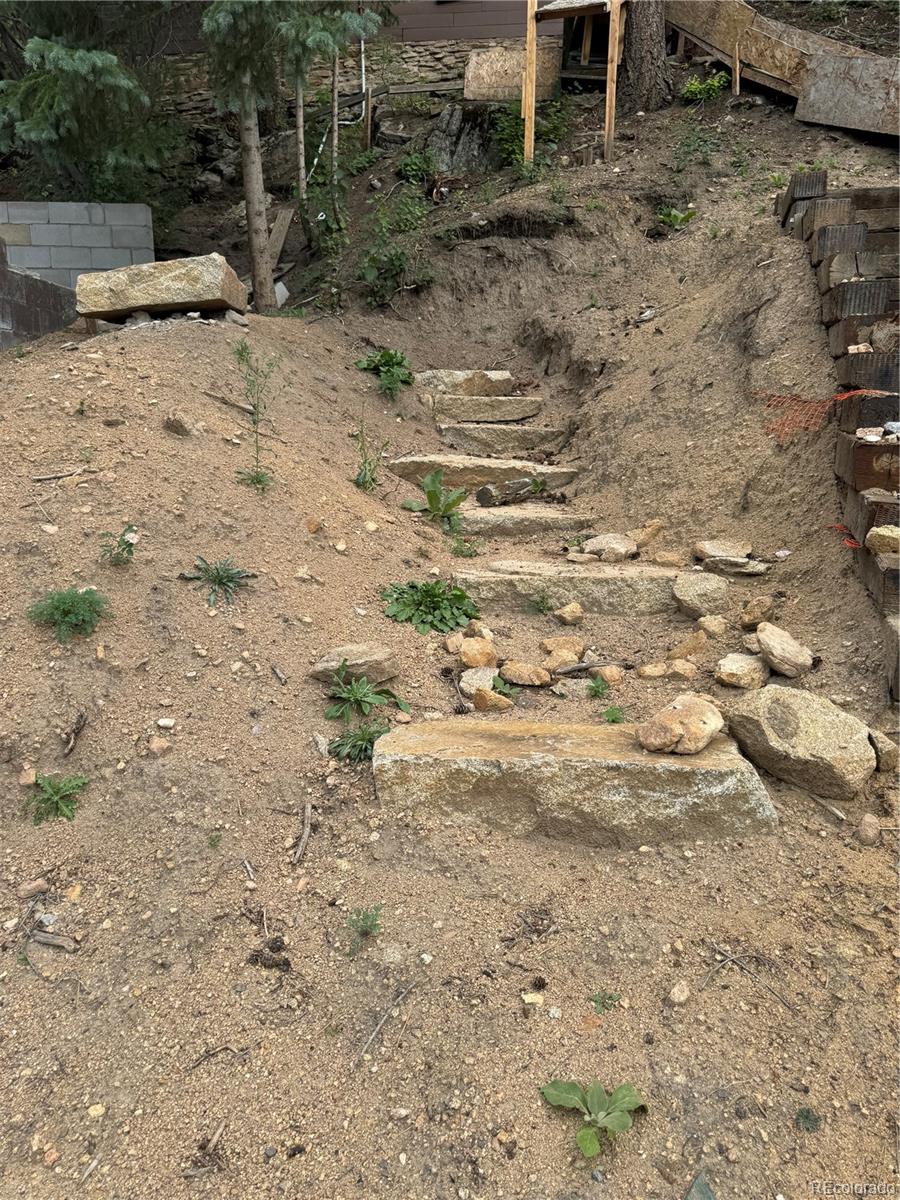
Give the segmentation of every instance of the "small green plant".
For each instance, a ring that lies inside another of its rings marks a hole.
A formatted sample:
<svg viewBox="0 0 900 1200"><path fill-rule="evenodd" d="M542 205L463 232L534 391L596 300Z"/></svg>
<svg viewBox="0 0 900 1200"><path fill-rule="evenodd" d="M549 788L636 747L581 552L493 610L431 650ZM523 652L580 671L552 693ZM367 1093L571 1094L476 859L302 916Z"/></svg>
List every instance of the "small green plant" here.
<svg viewBox="0 0 900 1200"><path fill-rule="evenodd" d="M617 993L599 991L590 997L588 997L597 1015L602 1015L610 1011L615 1008L621 999L621 995Z"/></svg>
<svg viewBox="0 0 900 1200"><path fill-rule="evenodd" d="M213 850L218 849L221 844L223 837L223 833L220 831L213 831L208 838L208 847Z"/></svg>
<svg viewBox="0 0 900 1200"><path fill-rule="evenodd" d="M89 782L86 776L54 777L37 775L34 785L34 791L25 804L31 810L34 824L38 825L47 820L62 818L69 821L73 820L78 803L78 795Z"/></svg>
<svg viewBox="0 0 900 1200"><path fill-rule="evenodd" d="M384 350L371 352L363 359L357 360L355 364L358 369L375 374L379 391L392 400L396 399L401 387L412 385L413 375L407 358L402 352L389 349Z"/></svg>
<svg viewBox="0 0 900 1200"><path fill-rule="evenodd" d="M126 565L132 561L134 553L134 549L139 537L133 524L128 523L118 535L108 532L102 532L101 539L100 559L114 566Z"/></svg>
<svg viewBox="0 0 900 1200"><path fill-rule="evenodd" d="M689 124L674 147L672 167L678 173L683 171L692 163L707 166L711 165L711 154L719 148L719 141L715 134L703 126L698 120L694 119Z"/></svg>
<svg viewBox="0 0 900 1200"><path fill-rule="evenodd" d="M730 77L727 72L721 71L714 74L705 80L696 75L690 77L680 93L680 99L686 104L699 104L717 98L730 82Z"/></svg>
<svg viewBox="0 0 900 1200"><path fill-rule="evenodd" d="M478 609L462 587L448 584L441 580L432 580L427 582L409 582L405 584L394 584L384 589L381 594L387 605L384 614L396 622L409 622L421 635L433 630L444 634L464 626L472 619L477 619L480 615Z"/></svg>
<svg viewBox="0 0 900 1200"><path fill-rule="evenodd" d="M610 706L604 711L603 716L607 723L615 724L622 723L625 718L624 712L622 708L617 706Z"/></svg>
<svg viewBox="0 0 900 1200"><path fill-rule="evenodd" d="M458 533L453 533L451 543L451 554L457 557L466 558L473 558L479 555L483 547L483 543L478 539L467 538Z"/></svg>
<svg viewBox="0 0 900 1200"><path fill-rule="evenodd" d="M659 223L676 232L683 230L697 215L697 211L693 209L682 211L672 207L662 207L657 210L657 219Z"/></svg>
<svg viewBox="0 0 900 1200"><path fill-rule="evenodd" d="M274 483L272 475L261 466L260 428L267 406L267 395L271 378L278 365L278 360L273 357L263 361L254 355L246 338L241 338L234 347L233 352L244 380L245 395L249 406L254 448L253 468L236 471L238 481L263 493Z"/></svg>
<svg viewBox="0 0 900 1200"><path fill-rule="evenodd" d="M633 1085L629 1083L622 1084L609 1093L596 1081L585 1090L575 1081L552 1080L540 1089L543 1098L553 1106L577 1110L582 1114L583 1124L576 1137L576 1143L584 1158L594 1158L600 1151L600 1133L604 1131L609 1138L632 1127L633 1122L631 1112L647 1106Z"/></svg>
<svg viewBox="0 0 900 1200"><path fill-rule="evenodd" d="M82 416L87 416L86 404L86 400L84 396L79 398L79 402L75 410L75 415Z"/></svg>
<svg viewBox="0 0 900 1200"><path fill-rule="evenodd" d="M552 612L555 606L551 597L545 592L541 591L536 593L530 597L530 602L534 610L541 615L546 615Z"/></svg>
<svg viewBox="0 0 900 1200"><path fill-rule="evenodd" d="M428 178L434 174L435 168L433 157L429 151L421 152L409 151L399 159L396 168L397 175L406 182L424 184Z"/></svg>
<svg viewBox="0 0 900 1200"><path fill-rule="evenodd" d="M787 177L782 171L769 172L769 181L771 185L778 188L783 187L787 184Z"/></svg>
<svg viewBox="0 0 900 1200"><path fill-rule="evenodd" d="M495 675L492 682L492 690L514 701L522 689L505 681L500 675Z"/></svg>
<svg viewBox="0 0 900 1200"><path fill-rule="evenodd" d="M101 619L111 615L108 599L92 588L79 589L70 588L65 590L49 592L27 610L27 617L34 622L53 626L57 640L61 643L67 643L73 635L87 636L93 633Z"/></svg>
<svg viewBox="0 0 900 1200"><path fill-rule="evenodd" d="M822 1123L822 1118L812 1109L808 1107L802 1107L797 1112L795 1118L795 1124L797 1128L804 1132L811 1133L815 1133L820 1130Z"/></svg>
<svg viewBox="0 0 900 1200"><path fill-rule="evenodd" d="M347 159L345 166L346 173L355 177L374 166L384 152L379 148L373 147L367 150L359 151Z"/></svg>
<svg viewBox="0 0 900 1200"><path fill-rule="evenodd" d="M355 764L372 760L375 741L388 731L388 727L371 724L363 724L354 729L347 729L328 743L328 752L337 759Z"/></svg>
<svg viewBox="0 0 900 1200"><path fill-rule="evenodd" d="M389 689L379 688L370 683L365 676L358 678L347 678L347 664L345 659L333 675L328 696L338 702L326 708L325 716L329 719L341 719L348 724L355 713L366 718L376 706L393 702L402 712L410 713L410 706Z"/></svg>
<svg viewBox="0 0 900 1200"><path fill-rule="evenodd" d="M553 180L548 187L548 196L553 203L559 206L565 206L569 198L568 190L565 183L561 180Z"/></svg>
<svg viewBox="0 0 900 1200"><path fill-rule="evenodd" d="M464 488L451 489L443 487L443 469L436 469L423 478L421 488L425 496L425 501L407 500L401 504L404 509L418 513L427 514L429 520L440 523L445 531L453 533L458 531L459 517L456 511L468 494Z"/></svg>
<svg viewBox="0 0 900 1200"><path fill-rule="evenodd" d="M354 485L368 493L372 492L379 483L379 471L383 454L387 448L386 442L375 448L369 446L364 427L352 435L358 446L359 463L357 473L353 480Z"/></svg>
<svg viewBox="0 0 900 1200"><path fill-rule="evenodd" d="M363 946L379 935L382 931L381 915L383 910L383 904L379 903L369 908L355 908L346 919L347 928L355 935L350 950L350 956L355 957Z"/></svg>
<svg viewBox="0 0 900 1200"><path fill-rule="evenodd" d="M197 555L193 573L184 573L181 577L188 580L200 582L201 586L198 590L208 588L208 604L213 607L220 598L228 605L232 604L238 590L248 586L247 580L254 577L252 573L236 566L230 556L210 564L204 557Z"/></svg>
<svg viewBox="0 0 900 1200"><path fill-rule="evenodd" d="M531 479L529 491L533 495L542 495L546 493L547 488L546 479L536 477Z"/></svg>
<svg viewBox="0 0 900 1200"><path fill-rule="evenodd" d="M599 699L604 697L609 691L609 685L603 678L597 677L592 679L588 685L587 692L588 696L593 699Z"/></svg>

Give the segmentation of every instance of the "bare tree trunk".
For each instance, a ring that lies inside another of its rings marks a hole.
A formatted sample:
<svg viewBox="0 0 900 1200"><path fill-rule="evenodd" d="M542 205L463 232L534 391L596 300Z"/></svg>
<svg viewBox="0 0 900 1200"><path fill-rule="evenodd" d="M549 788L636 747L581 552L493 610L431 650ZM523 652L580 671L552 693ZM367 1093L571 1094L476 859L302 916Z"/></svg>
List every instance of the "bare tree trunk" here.
<svg viewBox="0 0 900 1200"><path fill-rule="evenodd" d="M337 207L337 188L339 137L339 111L338 107L339 91L339 55L335 53L332 65L332 102L331 125L331 186L333 206L336 213Z"/></svg>
<svg viewBox="0 0 900 1200"><path fill-rule="evenodd" d="M272 270L268 250L268 232L256 100L248 70L242 77L240 95L240 132L242 156L242 165L251 271L256 311L261 312L277 309Z"/></svg>
<svg viewBox="0 0 900 1200"><path fill-rule="evenodd" d="M298 75L295 86L296 109L295 116L296 143L298 170L298 199L301 209L305 208L307 196L306 160L305 149L305 130L304 89L302 80Z"/></svg>
<svg viewBox="0 0 900 1200"><path fill-rule="evenodd" d="M665 106L671 99L671 83L666 59L665 14L664 0L638 0L629 5L625 33L624 59L625 75L622 89L626 107L644 111L655 111Z"/></svg>

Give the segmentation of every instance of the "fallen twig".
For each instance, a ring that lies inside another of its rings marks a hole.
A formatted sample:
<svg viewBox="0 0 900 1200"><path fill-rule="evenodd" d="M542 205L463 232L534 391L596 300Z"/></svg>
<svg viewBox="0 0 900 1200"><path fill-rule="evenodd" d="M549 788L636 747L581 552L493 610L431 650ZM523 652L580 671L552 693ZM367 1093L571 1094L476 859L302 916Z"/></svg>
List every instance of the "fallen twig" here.
<svg viewBox="0 0 900 1200"><path fill-rule="evenodd" d="M292 864L296 865L300 863L305 853L311 830L311 813L312 807L311 800L307 799L305 803L303 829L298 842L292 856Z"/></svg>
<svg viewBox="0 0 900 1200"><path fill-rule="evenodd" d="M271 669L273 673L281 685L286 685L288 681L286 676L277 664L272 664Z"/></svg>
<svg viewBox="0 0 900 1200"><path fill-rule="evenodd" d="M361 1062L367 1052L388 1020L393 1009L398 1006L407 995L413 990L415 984L414 982L398 993L387 1008L359 1053L357 1062Z"/></svg>
<svg viewBox="0 0 900 1200"><path fill-rule="evenodd" d="M85 472L86 467L80 467L70 471L58 473L37 477L32 477L32 482L46 482L55 481L76 476Z"/></svg>
<svg viewBox="0 0 900 1200"><path fill-rule="evenodd" d="M251 882L255 881L255 873L253 867L245 857L242 861L242 865L246 873L248 878Z"/></svg>
<svg viewBox="0 0 900 1200"><path fill-rule="evenodd" d="M237 1049L230 1045L226 1044L221 1046L209 1049L199 1056L190 1066L186 1068L186 1072L191 1072L204 1063L224 1052L229 1052L239 1057L246 1057L250 1052L252 1047L245 1047L241 1049Z"/></svg>
<svg viewBox="0 0 900 1200"><path fill-rule="evenodd" d="M792 1004L747 966L741 957L736 957L713 942L709 943L715 954L720 955L723 961L712 968L701 986L701 991L713 974L728 962L732 963L770 993L792 1012L797 1012L796 1006Z"/></svg>
<svg viewBox="0 0 900 1200"><path fill-rule="evenodd" d="M66 736L66 744L63 753L63 757L69 756L75 747L78 736L85 726L87 722L87 717L85 711L80 711L76 716L75 720L71 729Z"/></svg>
<svg viewBox="0 0 900 1200"><path fill-rule="evenodd" d="M30 940L42 945L55 948L61 949L69 953L73 953L77 951L78 945L73 939L65 935L54 934L41 930L33 930L29 936Z"/></svg>

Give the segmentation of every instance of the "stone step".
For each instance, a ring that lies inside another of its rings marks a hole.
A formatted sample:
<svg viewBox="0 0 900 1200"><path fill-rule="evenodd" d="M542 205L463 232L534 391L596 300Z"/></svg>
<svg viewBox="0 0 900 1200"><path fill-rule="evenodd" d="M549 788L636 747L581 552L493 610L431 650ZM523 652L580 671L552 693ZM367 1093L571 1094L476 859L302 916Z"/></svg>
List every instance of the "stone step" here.
<svg viewBox="0 0 900 1200"><path fill-rule="evenodd" d="M432 369L415 374L415 384L418 389L425 392L448 392L468 396L484 396L501 395L512 390L513 378L510 372L505 370L462 370Z"/></svg>
<svg viewBox="0 0 900 1200"><path fill-rule="evenodd" d="M510 537L537 534L552 534L562 537L568 534L595 527L598 519L570 513L565 506L535 503L525 503L493 507L484 507L477 505L463 505L458 510L461 531L468 535L486 537Z"/></svg>
<svg viewBox="0 0 900 1200"><path fill-rule="evenodd" d="M500 484L516 480L541 479L549 492L562 487L576 478L577 470L519 460L498 459L452 454L409 454L390 461L389 466L394 473L411 482L419 484L425 476L435 469L442 469L444 485L448 487L463 487L473 490L486 484Z"/></svg>
<svg viewBox="0 0 900 1200"><path fill-rule="evenodd" d="M436 813L458 813L513 835L545 834L595 846L624 846L726 837L771 831L778 822L773 805L754 767L742 757L734 741L720 733L703 751L693 755L655 754L640 748L631 725L562 724L464 717L399 726L375 742L373 764L376 791L380 804L415 810L425 805Z"/></svg>
<svg viewBox="0 0 900 1200"><path fill-rule="evenodd" d="M477 604L491 611L534 612L536 599L556 609L574 601L579 602L586 612L619 616L644 615L675 611L676 607L673 586L680 573L677 569L647 564L634 563L583 565L564 563L509 561L499 560L476 570L460 570L454 573L455 582L462 586Z"/></svg>
<svg viewBox="0 0 900 1200"><path fill-rule="evenodd" d="M539 450L552 452L560 449L568 430L527 425L478 423L439 424L439 435L447 445L460 452L467 454L507 457Z"/></svg>
<svg viewBox="0 0 900 1200"><path fill-rule="evenodd" d="M539 414L542 408L542 399L537 396L498 395L494 396L470 396L462 394L436 393L431 396L432 411L436 421L499 423L526 420Z"/></svg>

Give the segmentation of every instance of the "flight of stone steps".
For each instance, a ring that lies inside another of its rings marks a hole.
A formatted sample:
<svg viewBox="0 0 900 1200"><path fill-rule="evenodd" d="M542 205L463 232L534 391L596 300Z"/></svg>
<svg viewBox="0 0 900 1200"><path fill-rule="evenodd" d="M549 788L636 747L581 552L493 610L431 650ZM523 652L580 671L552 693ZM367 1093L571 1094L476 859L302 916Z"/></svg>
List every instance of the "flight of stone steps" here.
<svg viewBox="0 0 900 1200"><path fill-rule="evenodd" d="M640 747L630 724L540 722L496 717L462 716L398 726L376 742L373 765L377 793L382 803L474 818L509 833L556 835L594 845L639 845L646 842L737 836L773 829L778 819L762 781L732 739L719 733L699 754L653 754ZM428 400L442 437L453 453L403 455L388 464L396 475L418 485L431 470L442 469L445 487L465 487L470 495L460 510L462 532L484 538L522 538L533 555L529 537L549 534L561 541L584 529L601 533L595 516L574 513L567 505L519 499L523 494L563 490L578 474L570 468L500 455L531 450L552 451L566 440L569 430L525 423L541 416L541 397L510 394L514 380L508 371L441 371L419 373L415 385ZM676 568L638 562L563 562L509 557L454 571L454 579L475 601L488 623L534 611L535 598L559 608L577 601L584 613L620 617L679 614L679 586L688 576ZM485 506L474 500L480 489L489 489ZM725 580L714 579L716 589L724 594Z"/></svg>

